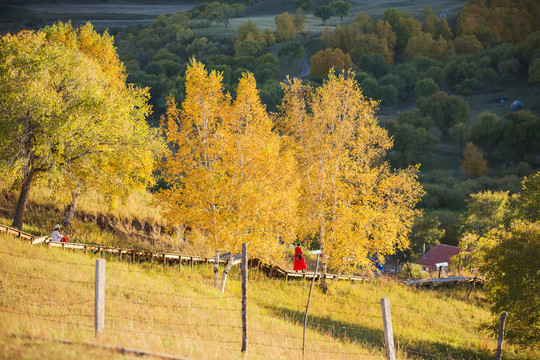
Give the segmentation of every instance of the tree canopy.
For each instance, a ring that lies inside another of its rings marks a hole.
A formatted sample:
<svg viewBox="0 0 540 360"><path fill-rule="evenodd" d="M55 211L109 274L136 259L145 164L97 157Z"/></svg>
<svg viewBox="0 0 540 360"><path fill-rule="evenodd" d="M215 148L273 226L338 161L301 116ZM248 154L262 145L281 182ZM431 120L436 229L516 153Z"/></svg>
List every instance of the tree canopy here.
<svg viewBox="0 0 540 360"><path fill-rule="evenodd" d="M0 170L10 178L21 183L21 191L14 219L13 226L21 228L30 187L35 180L43 179L50 182L64 194L96 187L110 196L117 196L138 187L144 187L153 182L152 173L155 157L164 151L163 143L157 133L148 126L146 118L150 111L147 90L125 84L126 75L115 51L112 36L97 34L89 24L80 29L73 29L70 24L59 23L36 32L23 31L13 35L8 34L2 37L0 43L0 128Z"/></svg>
<svg viewBox="0 0 540 360"><path fill-rule="evenodd" d="M215 71L208 72L201 63L192 60L186 74L186 95L180 112L173 98L168 98L168 111L161 123L174 150L163 162L163 174L171 188L162 191L160 197L166 204L166 216L175 223L182 223L192 228L192 236L202 236L217 250L239 252L244 241L250 245L250 253L266 262L281 256L280 242L289 243L294 240L295 224L296 187L293 172L293 157L282 145L280 137L272 132L272 122L260 100L253 75L246 73L240 78L234 102L223 90L221 74Z"/></svg>
<svg viewBox="0 0 540 360"><path fill-rule="evenodd" d="M417 214L414 208L424 191L416 180L416 167L394 172L382 158L391 147L392 143L385 130L378 126L374 114L377 104L364 97L351 71L336 76L332 72L320 88L314 89L296 79L284 86L285 94L282 107L282 128L297 144L298 173L301 179L301 195L299 212L302 220L301 234L316 238L322 252L322 272L326 274L328 266L338 271L350 271L359 266L369 266L370 256L390 254L408 245L408 234ZM327 286L325 275L320 286L325 290Z"/></svg>

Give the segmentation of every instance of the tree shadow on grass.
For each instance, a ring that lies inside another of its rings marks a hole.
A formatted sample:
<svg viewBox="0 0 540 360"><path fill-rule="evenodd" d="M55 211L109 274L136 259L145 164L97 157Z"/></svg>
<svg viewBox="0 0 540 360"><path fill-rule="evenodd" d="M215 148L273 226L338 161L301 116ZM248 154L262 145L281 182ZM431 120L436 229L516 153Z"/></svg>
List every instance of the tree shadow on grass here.
<svg viewBox="0 0 540 360"><path fill-rule="evenodd" d="M359 343L377 352L385 353L384 335L382 317L380 328L368 327L344 321L332 319L328 316L322 316L314 314L308 314L307 328L313 331L335 338L337 343L342 339L346 339L353 343ZM495 354L488 351L484 351L477 349L469 349L465 344L461 345L452 345L438 341L415 340L394 334L394 340L397 349L398 355L406 353L409 359L464 359L468 360L485 359L492 359ZM269 304L259 304L261 307L271 311L274 316L296 324L303 325L305 312ZM444 334L440 334L441 339L444 339ZM436 332L436 328L432 331Z"/></svg>

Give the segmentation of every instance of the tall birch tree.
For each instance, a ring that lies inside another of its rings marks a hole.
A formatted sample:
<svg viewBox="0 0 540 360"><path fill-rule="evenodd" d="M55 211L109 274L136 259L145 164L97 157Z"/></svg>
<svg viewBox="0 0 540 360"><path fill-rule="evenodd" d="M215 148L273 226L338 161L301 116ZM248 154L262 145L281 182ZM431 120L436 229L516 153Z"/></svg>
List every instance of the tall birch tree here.
<svg viewBox="0 0 540 360"><path fill-rule="evenodd" d="M370 257L390 254L408 245L408 234L418 213L414 208L423 193L422 189L416 178L417 166L394 172L383 158L392 145L392 141L385 130L379 126L374 114L378 104L364 97L351 71L337 76L331 71L328 78L321 87L314 89L296 79L283 85L285 93L280 121L283 131L291 135L297 143L298 174L302 180L299 212L301 219L303 236L315 238L320 243L322 272L321 287L326 292L328 285L326 277L329 267L338 272L350 272L359 267L370 265Z"/></svg>
<svg viewBox="0 0 540 360"><path fill-rule="evenodd" d="M168 99L168 112L162 119L162 125L173 150L163 163L163 173L171 187L160 194L167 206L166 215L174 223L182 223L201 233L217 251L239 252L243 242L248 243L252 255L267 261L278 258L283 250L281 244L292 242L295 232L296 183L294 177L294 156L272 130L273 124L260 100L253 74L244 74L239 82L235 100L225 93L222 84L222 75L215 71L207 72L202 63L192 60L186 74L186 94L180 110L172 97Z"/></svg>

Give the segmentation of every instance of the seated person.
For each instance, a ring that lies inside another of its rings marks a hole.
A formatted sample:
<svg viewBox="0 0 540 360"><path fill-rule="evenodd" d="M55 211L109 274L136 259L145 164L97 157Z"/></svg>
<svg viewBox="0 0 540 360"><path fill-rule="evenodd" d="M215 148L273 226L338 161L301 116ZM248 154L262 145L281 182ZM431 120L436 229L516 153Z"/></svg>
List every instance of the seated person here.
<svg viewBox="0 0 540 360"><path fill-rule="evenodd" d="M51 236L53 242L69 242L62 232L65 232L61 228L59 224L56 224L52 233Z"/></svg>

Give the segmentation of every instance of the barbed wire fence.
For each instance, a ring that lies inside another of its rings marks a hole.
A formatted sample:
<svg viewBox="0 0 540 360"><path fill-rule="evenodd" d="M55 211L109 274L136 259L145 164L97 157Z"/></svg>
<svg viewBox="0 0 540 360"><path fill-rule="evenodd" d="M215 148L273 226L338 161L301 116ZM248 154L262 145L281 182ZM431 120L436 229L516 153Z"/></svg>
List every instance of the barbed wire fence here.
<svg viewBox="0 0 540 360"><path fill-rule="evenodd" d="M66 261L59 259L53 262L70 266L84 266L91 270L95 268L94 281L88 280L91 274L76 277L64 276L49 277L12 272L2 269L5 276L32 281L50 281L71 286L75 284L82 285L89 291L93 286L95 295L63 302L36 302L22 294L4 287L2 294L10 299L0 310L0 312L57 324L72 326L83 332L92 333L98 338L109 332L143 336L159 336L185 341L218 343L224 350L248 354L248 346L258 349L273 348L294 352L353 358L379 358L396 359L396 352L427 359L455 359L451 356L444 356L439 352L428 352L406 345L394 344L394 339L389 298L382 298L380 303L375 301L358 301L370 311L348 311L340 309L327 309L326 313L355 318L369 318L380 322L380 328L364 327L326 317L307 314L306 306L298 305L289 308L265 299L248 299L247 288L247 248L244 244L242 263L242 297L223 294L208 296L190 295L122 285L106 280L105 259L97 259L95 265ZM269 337L282 338L285 334L272 330L264 330L254 326L264 319L268 321L275 320L276 316L301 326L304 315L309 320L304 324L311 332L305 347L303 337L286 335L286 344L266 341ZM22 335L29 339L102 348L108 351L171 359L186 359L181 357L137 349L55 338L45 338L29 335ZM237 319L232 321L200 321L186 317L181 321L161 315L160 310L166 309L177 313L188 314L195 309L211 314L220 313L230 314L227 319ZM365 338L370 338L368 350L356 351L339 350L344 343L361 343L366 348ZM125 270L111 265L107 271L107 278L114 279L123 272L144 272L136 269ZM496 359L501 359L505 317L501 314L501 327L497 344ZM3 255L37 261L54 263L49 260L4 251L0 251ZM114 305L119 311L105 314L105 303ZM487 337L469 337L475 341L495 341ZM259 309L248 309L248 300L259 305ZM426 330L407 323L406 328L418 331ZM411 311L426 311L422 308L405 306ZM171 329L182 328L181 334L172 333ZM316 332L331 338L316 338ZM239 307L230 304L238 299ZM213 329L212 337L207 336L209 329ZM469 322L475 326L480 326L480 322ZM248 335L248 331L254 335L252 340ZM57 309L53 314L47 309ZM155 301L162 296L164 301ZM462 322L462 316L455 319ZM270 313L260 312L269 309ZM18 232L17 237L24 239ZM200 305L201 299L206 305ZM148 300L151 295L153 302Z"/></svg>

